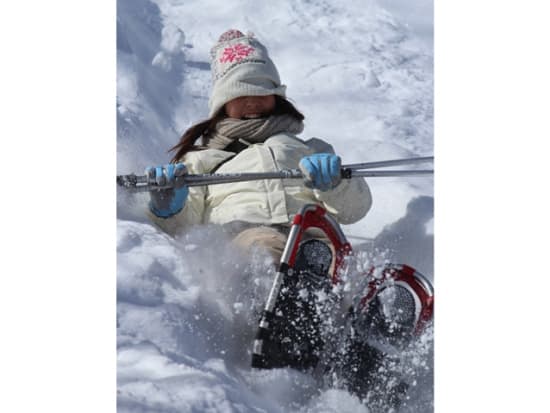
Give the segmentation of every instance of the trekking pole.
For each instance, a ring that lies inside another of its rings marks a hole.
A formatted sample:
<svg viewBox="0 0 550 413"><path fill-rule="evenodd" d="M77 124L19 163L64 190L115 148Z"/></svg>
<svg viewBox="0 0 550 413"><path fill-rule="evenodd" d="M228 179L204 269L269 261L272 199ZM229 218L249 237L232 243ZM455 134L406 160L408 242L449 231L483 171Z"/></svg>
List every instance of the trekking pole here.
<svg viewBox="0 0 550 413"><path fill-rule="evenodd" d="M177 186L199 186L249 181L271 179L296 179L303 178L302 172L298 169L288 169L272 172L250 173L212 174L186 174L176 178L176 182ZM376 167L401 165L406 164L424 162L428 162L428 157L424 158L417 158L347 165L342 166L342 179L350 179L356 177L388 177L433 175L434 170L396 170L374 171L364 171L359 169L377 168ZM153 190L159 190L173 188L174 184L161 186L152 181L145 175L140 175L130 174L117 176L117 184L122 187L131 192L147 192Z"/></svg>

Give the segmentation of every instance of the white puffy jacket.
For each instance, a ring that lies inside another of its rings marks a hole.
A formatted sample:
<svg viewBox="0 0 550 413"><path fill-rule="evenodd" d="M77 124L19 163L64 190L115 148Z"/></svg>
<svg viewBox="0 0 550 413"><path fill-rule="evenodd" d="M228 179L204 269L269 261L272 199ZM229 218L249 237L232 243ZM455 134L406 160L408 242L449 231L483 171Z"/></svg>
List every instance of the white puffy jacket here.
<svg viewBox="0 0 550 413"><path fill-rule="evenodd" d="M150 214L152 219L168 233L174 234L183 228L195 224L225 224L236 221L267 225L276 224L288 224L303 205L310 203L320 204L340 223L347 224L356 222L365 216L372 203L370 191L363 177L342 181L335 189L324 192L306 187L301 179L275 179L190 187L188 200L181 212L169 218L159 218ZM302 157L321 152L333 152L332 146L315 138L305 142L290 134L282 133L271 137L264 142L251 145L236 155L232 152L214 149L188 152L181 161L186 165L189 173L194 174L208 173L221 164L215 173L267 172L297 168Z"/></svg>

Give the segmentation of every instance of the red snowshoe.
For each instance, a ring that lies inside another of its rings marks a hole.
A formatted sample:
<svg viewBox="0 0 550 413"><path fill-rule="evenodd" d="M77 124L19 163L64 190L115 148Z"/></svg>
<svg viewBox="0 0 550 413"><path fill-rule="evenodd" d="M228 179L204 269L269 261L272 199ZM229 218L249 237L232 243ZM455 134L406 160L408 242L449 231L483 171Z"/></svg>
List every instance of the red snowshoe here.
<svg viewBox="0 0 550 413"><path fill-rule="evenodd" d="M340 357L334 357L330 371L335 374L349 391L368 401L369 411L382 412L400 405L408 389L408 384L403 380L399 371L399 352L404 350L422 334L433 317L433 308L434 292L430 282L421 274L409 266L389 264L383 267L371 269L349 312L347 334Z"/></svg>

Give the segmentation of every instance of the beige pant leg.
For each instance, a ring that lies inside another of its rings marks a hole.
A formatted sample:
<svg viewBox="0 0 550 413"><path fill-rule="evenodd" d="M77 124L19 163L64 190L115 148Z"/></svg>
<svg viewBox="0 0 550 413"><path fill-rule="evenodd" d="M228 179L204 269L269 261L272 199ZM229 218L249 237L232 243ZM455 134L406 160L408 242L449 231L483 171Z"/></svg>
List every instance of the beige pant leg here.
<svg viewBox="0 0 550 413"><path fill-rule="evenodd" d="M260 226L247 229L238 233L232 242L238 248L246 254L253 248L259 248L269 253L273 258L274 263L278 263L281 257L288 237L272 227L264 226Z"/></svg>
<svg viewBox="0 0 550 413"><path fill-rule="evenodd" d="M287 241L287 236L275 228L267 226L260 226L246 229L238 233L235 237L232 242L235 246L245 254L248 254L252 248L258 248L268 252L273 258L273 263L279 263L285 246ZM334 258L335 252L333 245L322 231L313 231L313 233L304 232L303 240L316 239L320 240L326 243L332 251L333 259L330 271L332 272L335 262Z"/></svg>

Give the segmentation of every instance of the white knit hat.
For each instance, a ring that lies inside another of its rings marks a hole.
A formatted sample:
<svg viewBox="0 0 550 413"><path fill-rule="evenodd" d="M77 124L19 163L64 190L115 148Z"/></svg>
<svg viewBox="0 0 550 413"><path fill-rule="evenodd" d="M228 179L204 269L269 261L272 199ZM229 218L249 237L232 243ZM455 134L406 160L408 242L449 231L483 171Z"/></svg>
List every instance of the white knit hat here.
<svg viewBox="0 0 550 413"><path fill-rule="evenodd" d="M211 67L213 79L213 89L209 100L210 116L211 118L224 104L233 99L244 96L256 96L277 95L285 97L286 86L281 84L280 78L277 69L268 55L267 49L251 34L245 35L237 30L228 30L220 36L218 42L211 50Z"/></svg>

